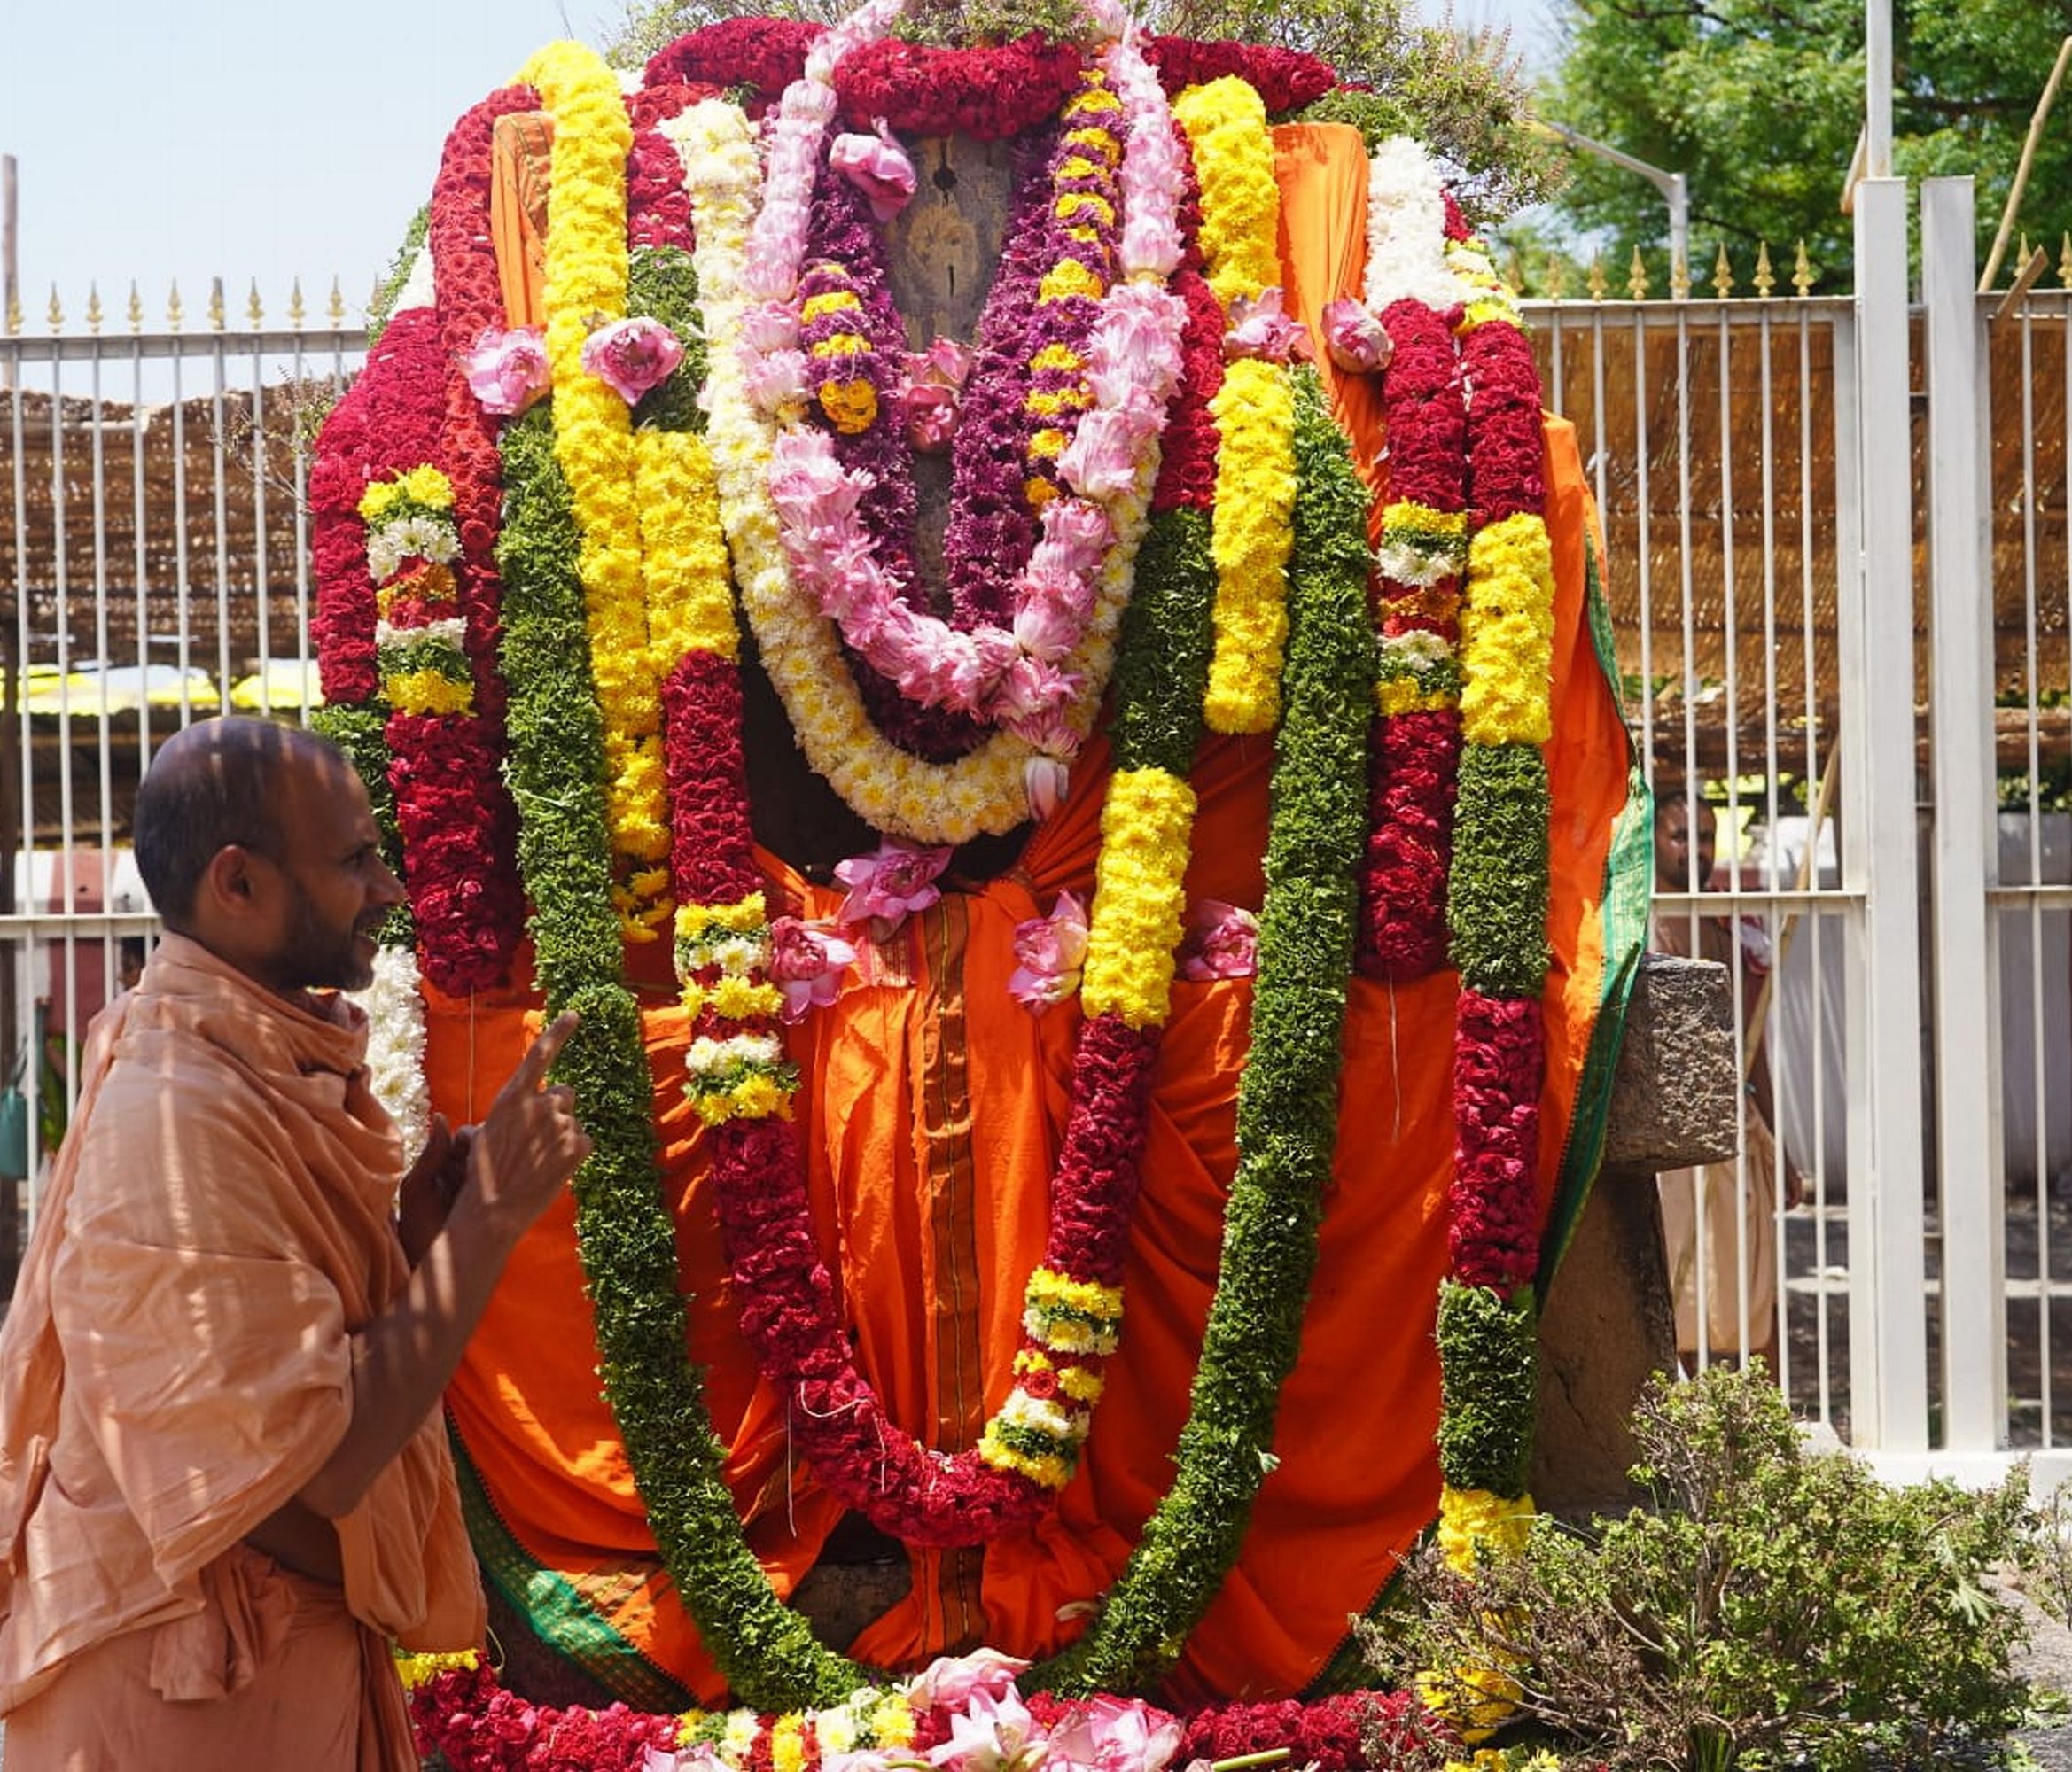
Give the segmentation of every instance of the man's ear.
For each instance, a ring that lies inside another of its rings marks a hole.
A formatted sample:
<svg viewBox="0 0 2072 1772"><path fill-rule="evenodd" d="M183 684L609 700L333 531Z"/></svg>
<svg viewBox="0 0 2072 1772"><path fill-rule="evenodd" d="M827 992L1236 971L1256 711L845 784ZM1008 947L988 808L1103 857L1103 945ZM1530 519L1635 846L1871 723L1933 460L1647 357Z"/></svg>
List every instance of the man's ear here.
<svg viewBox="0 0 2072 1772"><path fill-rule="evenodd" d="M238 920L256 907L261 884L251 851L240 845L230 844L218 850L205 868L198 895L216 914Z"/></svg>

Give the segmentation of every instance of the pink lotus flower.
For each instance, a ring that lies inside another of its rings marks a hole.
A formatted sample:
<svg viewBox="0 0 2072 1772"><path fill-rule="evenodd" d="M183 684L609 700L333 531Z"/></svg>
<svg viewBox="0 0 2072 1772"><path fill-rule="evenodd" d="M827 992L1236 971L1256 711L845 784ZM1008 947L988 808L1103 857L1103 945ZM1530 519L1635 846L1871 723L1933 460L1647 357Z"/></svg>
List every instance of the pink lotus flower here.
<svg viewBox="0 0 2072 1772"><path fill-rule="evenodd" d="M854 946L831 931L786 915L773 921L770 929L771 956L767 977L779 987L783 998L782 1018L787 1024L798 1022L813 1008L829 1006L838 998L843 974L857 959Z"/></svg>
<svg viewBox="0 0 2072 1772"><path fill-rule="evenodd" d="M759 354L749 350L743 353L744 391L751 403L766 416L776 416L805 400L808 391L809 365L804 352L794 348Z"/></svg>
<svg viewBox="0 0 2072 1772"><path fill-rule="evenodd" d="M974 356L970 349L952 338L937 338L925 352L908 354L901 394L908 441L922 453L937 454L947 451L960 416L962 390Z"/></svg>
<svg viewBox="0 0 2072 1772"><path fill-rule="evenodd" d="M1131 486L1135 478L1142 438L1142 427L1127 410L1094 409L1084 416L1072 439L1057 459L1060 476L1085 499L1115 498Z"/></svg>
<svg viewBox="0 0 2072 1772"><path fill-rule="evenodd" d="M549 388L552 375L540 328L520 327L503 331L484 330L473 349L462 356L461 364L467 384L486 412L502 416L523 412Z"/></svg>
<svg viewBox="0 0 2072 1772"><path fill-rule="evenodd" d="M902 408L907 440L912 447L922 454L940 455L948 452L960 417L960 401L954 390L927 384L911 384L903 391Z"/></svg>
<svg viewBox="0 0 2072 1772"><path fill-rule="evenodd" d="M1085 907L1073 893L1060 893L1049 917L1027 920L1017 925L1013 945L1019 965L1010 977L1009 989L1017 1000L1038 1014L1077 993L1087 947L1088 929Z"/></svg>
<svg viewBox="0 0 2072 1772"><path fill-rule="evenodd" d="M933 883L949 865L954 851L949 847L922 849L889 839L872 855L848 858L835 867L835 877L851 890L837 916L845 926L869 922L875 940L887 938L910 913L920 912L939 900L939 889Z"/></svg>
<svg viewBox="0 0 2072 1772"><path fill-rule="evenodd" d="M1183 1731L1178 1718L1138 1701L1102 1694L1074 1708L1071 1717L1050 1736L1048 1766L1055 1771L1086 1772L1163 1772L1180 1745Z"/></svg>
<svg viewBox="0 0 2072 1772"><path fill-rule="evenodd" d="M581 346L580 361L584 369L608 384L630 407L674 371L683 356L682 344L667 326L650 317L637 316L608 323L593 330Z"/></svg>
<svg viewBox="0 0 2072 1772"><path fill-rule="evenodd" d="M949 1715L950 1737L928 1751L930 1762L950 1772L1035 1772L1046 1757L1047 1737L1018 1696L1011 1691L996 1697L985 1691L973 1693L967 1708Z"/></svg>
<svg viewBox="0 0 2072 1772"><path fill-rule="evenodd" d="M796 311L788 304L778 302L761 302L746 307L740 317L740 339L752 352L764 355L797 347L800 323Z"/></svg>
<svg viewBox="0 0 2072 1772"><path fill-rule="evenodd" d="M912 198L916 184L914 165L883 119L877 119L875 136L845 132L836 136L830 151L829 165L865 197L876 219L881 225L898 214Z"/></svg>
<svg viewBox="0 0 2072 1772"><path fill-rule="evenodd" d="M965 1655L939 1657L907 1683L904 1695L911 1706L919 1711L939 1706L953 1709L962 1707L976 1696L1005 1697L1014 1692L1017 1678L1031 1663L988 1647L981 1647Z"/></svg>
<svg viewBox="0 0 2072 1772"><path fill-rule="evenodd" d="M1263 289L1256 298L1235 297L1229 308L1231 325L1223 340L1226 359L1253 358L1281 363L1311 359L1313 351L1305 327L1284 311L1284 291L1275 284Z"/></svg>
<svg viewBox="0 0 2072 1772"><path fill-rule="evenodd" d="M1252 913L1216 899L1199 900L1190 915L1188 933L1182 945L1179 968L1180 977L1195 982L1249 976L1256 971L1257 920Z"/></svg>
<svg viewBox="0 0 2072 1772"><path fill-rule="evenodd" d="M1052 816L1066 799L1069 789L1069 767L1065 762L1055 757L1039 755L1029 758L1024 764L1024 781L1025 798L1032 818L1040 822Z"/></svg>
<svg viewBox="0 0 2072 1772"><path fill-rule="evenodd" d="M1392 358L1394 346L1383 324L1363 303L1353 298L1339 298L1327 305L1320 318L1328 357L1336 367L1350 373L1374 373L1386 369Z"/></svg>

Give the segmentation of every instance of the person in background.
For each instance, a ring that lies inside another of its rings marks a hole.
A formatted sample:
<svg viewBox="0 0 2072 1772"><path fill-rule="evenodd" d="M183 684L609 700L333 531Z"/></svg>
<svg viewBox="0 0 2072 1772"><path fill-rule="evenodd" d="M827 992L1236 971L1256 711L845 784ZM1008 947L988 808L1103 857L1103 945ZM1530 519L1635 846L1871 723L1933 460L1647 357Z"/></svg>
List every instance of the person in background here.
<svg viewBox="0 0 2072 1772"><path fill-rule="evenodd" d="M9 1772L134 1766L188 1772L245 1764L353 1772L417 1767L391 1646L454 1651L481 1642L485 1611L439 1409L440 1397L513 1245L588 1153L569 1091L544 1080L575 1019L564 1014L533 1044L479 1126L451 1134L441 1121L406 1175L394 1125L370 1091L364 1016L339 993L370 982L377 927L400 898L361 781L325 740L261 721L226 719L188 727L159 750L135 807L135 852L166 933L137 982L96 1021L72 1130L60 1149L0 1343L0 1697Z"/></svg>
<svg viewBox="0 0 2072 1772"><path fill-rule="evenodd" d="M146 941L143 937L132 936L121 938L119 948L118 963L118 991L122 993L134 990L140 980L147 955Z"/></svg>
<svg viewBox="0 0 2072 1772"><path fill-rule="evenodd" d="M1702 1341L1707 1358L1733 1358L1746 1352L1776 1371L1778 1308L1776 1232L1780 1155L1773 1135L1770 1077L1757 1002L1769 965L1769 947L1759 925L1738 925L1727 916L1657 907L1653 921L1652 944L1659 952L1739 967L1744 1062L1741 1158L1663 1173L1657 1179L1679 1359L1687 1370L1696 1369ZM1715 823L1712 807L1676 783L1657 789L1655 804L1655 885L1658 893L1691 894L1711 890L1715 868ZM1787 1205L1797 1204L1797 1177L1787 1175ZM1742 1329L1745 1287L1747 1336Z"/></svg>

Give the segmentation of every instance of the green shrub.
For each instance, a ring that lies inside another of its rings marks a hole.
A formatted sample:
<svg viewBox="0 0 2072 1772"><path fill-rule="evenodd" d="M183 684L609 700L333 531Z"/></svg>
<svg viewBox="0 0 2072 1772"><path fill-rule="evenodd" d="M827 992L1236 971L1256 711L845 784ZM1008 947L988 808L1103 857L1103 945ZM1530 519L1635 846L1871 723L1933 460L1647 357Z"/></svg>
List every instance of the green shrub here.
<svg viewBox="0 0 2072 1772"><path fill-rule="evenodd" d="M1519 1558L1484 1560L1471 1578L1455 1574L1430 1548L1405 1564L1404 1603L1361 1629L1369 1659L1386 1679L1403 1683L1422 1669L1504 1668L1519 1685L1517 1723L1616 1768L1850 1768L1948 1765L1952 1753L2002 1737L2021 1719L2023 1689L2010 1666L2024 1627L1986 1582L1990 1571L2017 1560L2029 1529L2026 1468L1990 1492L1973 1493L1947 1482L1890 1488L1848 1453L1809 1449L1759 1364L1745 1374L1716 1370L1684 1385L1652 1380L1632 1419L1643 1461L1632 1472L1656 1504L1578 1530L1541 1516Z"/></svg>

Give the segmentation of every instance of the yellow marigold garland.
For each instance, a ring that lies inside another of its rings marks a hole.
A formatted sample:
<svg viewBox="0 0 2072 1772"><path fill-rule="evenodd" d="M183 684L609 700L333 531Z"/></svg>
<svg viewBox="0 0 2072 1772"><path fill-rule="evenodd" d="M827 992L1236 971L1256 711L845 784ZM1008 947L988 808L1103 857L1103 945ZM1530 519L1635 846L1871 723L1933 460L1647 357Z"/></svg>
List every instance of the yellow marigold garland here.
<svg viewBox="0 0 2072 1772"><path fill-rule="evenodd" d="M1184 918L1184 882L1196 802L1193 789L1184 781L1160 767L1115 771L1104 801L1094 900L1081 983L1082 1011L1089 1017L1112 1012L1134 1030L1161 1025L1167 1016L1174 964Z"/></svg>
<svg viewBox="0 0 2072 1772"><path fill-rule="evenodd" d="M1210 408L1220 434L1211 550L1219 579L1213 611L1215 641L1204 706L1208 727L1223 734L1268 732L1280 718L1279 679L1286 637L1287 571L1296 489L1294 405L1285 365L1244 358L1230 363ZM1227 76L1185 90L1174 103L1174 115L1188 138L1201 189L1200 245L1209 284L1227 311L1235 299L1253 298L1281 279L1278 253L1279 198L1265 107L1256 89L1239 78Z"/></svg>
<svg viewBox="0 0 2072 1772"><path fill-rule="evenodd" d="M1463 737L1470 744L1546 744L1552 732L1550 693L1554 587L1551 546L1542 517L1522 512L1476 532L1469 543L1468 589L1461 617L1461 649L1465 680L1461 696Z"/></svg>
<svg viewBox="0 0 2072 1772"><path fill-rule="evenodd" d="M659 684L650 641L632 427L625 400L580 363L582 347L594 323L624 316L627 268L624 167L633 136L615 74L593 51L564 41L545 47L528 62L519 79L537 88L554 121L547 250L546 343L553 376L557 458L566 481L581 541L580 566L588 623L592 671L605 726L607 818L616 851L614 898L628 940L657 940L669 921L667 781L661 756Z"/></svg>

